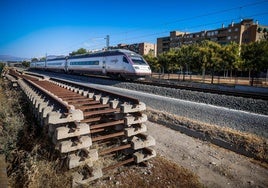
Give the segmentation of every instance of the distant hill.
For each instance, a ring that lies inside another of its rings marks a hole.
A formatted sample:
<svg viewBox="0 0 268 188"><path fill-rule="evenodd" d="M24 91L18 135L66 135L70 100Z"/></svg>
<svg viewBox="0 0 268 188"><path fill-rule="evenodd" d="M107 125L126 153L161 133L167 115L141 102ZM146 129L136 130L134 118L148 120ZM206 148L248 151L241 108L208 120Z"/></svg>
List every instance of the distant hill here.
<svg viewBox="0 0 268 188"><path fill-rule="evenodd" d="M29 60L27 58L15 57L16 56L6 55L0 55L0 61L5 61L3 62L10 61L18 61Z"/></svg>

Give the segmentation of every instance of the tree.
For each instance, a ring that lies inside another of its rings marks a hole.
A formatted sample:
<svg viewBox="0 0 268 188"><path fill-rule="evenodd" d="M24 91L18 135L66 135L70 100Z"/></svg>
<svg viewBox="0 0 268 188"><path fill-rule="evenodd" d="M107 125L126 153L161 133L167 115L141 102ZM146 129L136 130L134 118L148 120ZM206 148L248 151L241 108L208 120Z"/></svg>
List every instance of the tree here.
<svg viewBox="0 0 268 188"><path fill-rule="evenodd" d="M211 82L213 85L214 75L215 71L220 69L220 66L222 62L221 53L222 53L221 50L222 50L221 45L215 42L205 40L200 43L198 49L199 62L203 63L202 64L203 72L203 79L205 79L205 73L207 69L209 69L212 77L211 78Z"/></svg>
<svg viewBox="0 0 268 188"><path fill-rule="evenodd" d="M203 41L198 45L197 52L194 54L198 57L198 61L202 66L202 70L203 80L205 80L205 78L206 70L208 66L207 64L208 64L209 57L210 51L209 53L208 41Z"/></svg>
<svg viewBox="0 0 268 188"><path fill-rule="evenodd" d="M83 48L80 48L76 51L74 51L68 54L71 56L78 55L79 54L83 54L87 53L87 50Z"/></svg>
<svg viewBox="0 0 268 188"><path fill-rule="evenodd" d="M261 41L260 41L243 45L241 51L241 56L244 61L243 65L244 69L249 71L250 72L251 82L250 82L253 87L254 79L260 71L264 71L268 69L268 40L263 40Z"/></svg>
<svg viewBox="0 0 268 188"><path fill-rule="evenodd" d="M171 49L166 53L167 59L167 65L166 69L169 73L174 71L175 70L179 68L179 58L180 54L178 50L176 49Z"/></svg>
<svg viewBox="0 0 268 188"><path fill-rule="evenodd" d="M225 69L230 70L230 77L232 77L232 72L233 70L237 70L240 66L241 62L240 53L239 55L240 51L239 48L240 48L238 44L234 42L231 42L230 44L223 46L222 47L222 57L221 55L222 61L222 69L227 70Z"/></svg>
<svg viewBox="0 0 268 188"><path fill-rule="evenodd" d="M168 59L166 54L168 53L166 52L164 52L158 55L158 62L160 66L163 73L169 68L167 68L168 66Z"/></svg>
<svg viewBox="0 0 268 188"><path fill-rule="evenodd" d="M28 61L23 61L22 64L24 67L30 67L30 62Z"/></svg>
<svg viewBox="0 0 268 188"><path fill-rule="evenodd" d="M33 58L32 57L31 62L35 62L39 61L38 58Z"/></svg>
<svg viewBox="0 0 268 188"><path fill-rule="evenodd" d="M196 45L194 44L190 45L183 45L180 49L180 54L179 59L180 65L182 69L183 73L183 82L185 79L185 73L186 71L190 72L194 66L196 60L194 52L195 52ZM191 76L190 74L190 78L191 80Z"/></svg>

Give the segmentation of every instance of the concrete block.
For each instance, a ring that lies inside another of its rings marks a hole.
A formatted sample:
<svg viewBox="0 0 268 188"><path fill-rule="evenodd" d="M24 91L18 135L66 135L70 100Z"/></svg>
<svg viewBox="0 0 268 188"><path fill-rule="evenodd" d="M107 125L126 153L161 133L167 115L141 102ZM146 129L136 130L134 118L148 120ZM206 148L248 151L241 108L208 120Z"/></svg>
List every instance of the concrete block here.
<svg viewBox="0 0 268 188"><path fill-rule="evenodd" d="M86 148L87 149L83 149L79 152L74 153L76 154L71 154L68 156L67 165L69 169L70 169L87 164L88 166L92 167L94 161L98 160L98 153L96 149L92 149Z"/></svg>
<svg viewBox="0 0 268 188"><path fill-rule="evenodd" d="M94 95L94 97L93 97L95 101L100 101L101 95Z"/></svg>
<svg viewBox="0 0 268 188"><path fill-rule="evenodd" d="M42 99L39 97L37 97L35 101L34 99L33 105L35 109L38 109L39 104L43 103L44 101L44 99Z"/></svg>
<svg viewBox="0 0 268 188"><path fill-rule="evenodd" d="M54 135L54 137L57 139L55 140L59 140L61 139L73 137L87 134L90 134L90 129L89 125L85 123L82 123L80 124L76 127L60 127L56 128Z"/></svg>
<svg viewBox="0 0 268 188"><path fill-rule="evenodd" d="M83 111L82 111L78 109L74 109L74 106L70 105L69 105L71 108L70 113L67 117L67 118L69 121L69 122L73 121L77 121L78 122L84 119Z"/></svg>
<svg viewBox="0 0 268 188"><path fill-rule="evenodd" d="M47 116L43 117L43 113L42 112L44 108L48 107L48 102L43 102L39 103L36 110L38 118L42 120Z"/></svg>
<svg viewBox="0 0 268 188"><path fill-rule="evenodd" d="M84 97L88 96L89 91L88 93L88 91L83 91L82 96L86 96Z"/></svg>
<svg viewBox="0 0 268 188"><path fill-rule="evenodd" d="M140 112L146 110L146 106L145 103L140 102L139 104L135 105L125 104L121 104L120 109L121 111L119 112L123 113L127 113Z"/></svg>
<svg viewBox="0 0 268 188"><path fill-rule="evenodd" d="M133 136L133 138L129 141L131 141L131 145L134 150L136 150L147 147L152 146L156 145L155 144L155 139L151 136L147 134L143 133L141 134L140 134Z"/></svg>
<svg viewBox="0 0 268 188"><path fill-rule="evenodd" d="M64 114L56 112L50 112L47 116L46 120L48 124L56 124L70 122L78 121L78 122L84 119L83 112L80 110L70 110L70 112L67 116Z"/></svg>
<svg viewBox="0 0 268 188"><path fill-rule="evenodd" d="M80 89L76 92L79 94L81 94L85 91L81 89Z"/></svg>
<svg viewBox="0 0 268 188"><path fill-rule="evenodd" d="M91 99L94 97L94 93L90 92L92 93L88 93L87 97Z"/></svg>
<svg viewBox="0 0 268 188"><path fill-rule="evenodd" d="M128 126L132 125L133 124L138 124L146 122L148 119L146 114L142 114L142 116L135 117L132 115L126 116L124 120L124 124Z"/></svg>
<svg viewBox="0 0 268 188"><path fill-rule="evenodd" d="M97 179L102 177L103 176L102 169L98 166L95 166L91 167L86 167L90 169L87 170L88 173L83 173L76 172L72 174L73 178L72 183L72 187L81 187L81 186L90 182ZM85 169L84 172L86 171Z"/></svg>
<svg viewBox="0 0 268 188"><path fill-rule="evenodd" d="M48 102L44 102L44 101L40 103L39 103L37 107L38 111L38 113L42 113L43 109L46 107L48 107Z"/></svg>
<svg viewBox="0 0 268 188"><path fill-rule="evenodd" d="M52 106L48 106L43 108L42 107L42 112L41 112L43 120L44 118L45 120L49 113L51 113L53 111L53 107Z"/></svg>
<svg viewBox="0 0 268 188"><path fill-rule="evenodd" d="M111 100L110 103L110 107L114 109L117 108L117 107L119 103L119 101L117 100Z"/></svg>
<svg viewBox="0 0 268 188"><path fill-rule="evenodd" d="M100 102L102 104L107 104L109 100L109 97L101 97Z"/></svg>
<svg viewBox="0 0 268 188"><path fill-rule="evenodd" d="M150 148L143 148L142 150L138 151L133 154L135 162L138 163L145 161L152 158L156 156L156 151L154 149Z"/></svg>
<svg viewBox="0 0 268 188"><path fill-rule="evenodd" d="M138 125L137 125L134 127L125 128L124 131L126 136L128 137L133 136L138 134L143 133L147 131L147 129L146 125L142 124Z"/></svg>
<svg viewBox="0 0 268 188"><path fill-rule="evenodd" d="M61 153L66 153L80 149L85 148L87 148L91 146L92 144L92 140L90 136L82 136L76 139L72 139L65 141L61 141L56 145L59 145L59 149Z"/></svg>

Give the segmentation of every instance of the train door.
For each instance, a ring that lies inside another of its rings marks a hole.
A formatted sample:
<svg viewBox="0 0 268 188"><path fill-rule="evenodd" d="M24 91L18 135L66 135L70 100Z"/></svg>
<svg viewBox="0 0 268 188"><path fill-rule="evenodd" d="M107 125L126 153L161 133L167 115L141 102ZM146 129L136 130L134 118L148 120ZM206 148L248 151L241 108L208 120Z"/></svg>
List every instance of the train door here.
<svg viewBox="0 0 268 188"><path fill-rule="evenodd" d="M123 58L123 63L122 61L123 65L123 69L124 73L128 73L131 69L131 66L128 60L124 55Z"/></svg>
<svg viewBox="0 0 268 188"><path fill-rule="evenodd" d="M102 67L102 74L106 75L107 72L106 67L106 57L103 58Z"/></svg>
<svg viewBox="0 0 268 188"><path fill-rule="evenodd" d="M64 69L67 74L68 70L68 60L66 56L64 63L65 61L65 64Z"/></svg>

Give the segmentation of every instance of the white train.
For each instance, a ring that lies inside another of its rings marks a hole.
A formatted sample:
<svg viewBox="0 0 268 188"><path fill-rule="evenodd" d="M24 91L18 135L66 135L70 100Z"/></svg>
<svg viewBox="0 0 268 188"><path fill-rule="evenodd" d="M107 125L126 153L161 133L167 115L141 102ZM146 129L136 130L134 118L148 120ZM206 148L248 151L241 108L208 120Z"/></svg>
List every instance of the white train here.
<svg viewBox="0 0 268 188"><path fill-rule="evenodd" d="M99 52L90 54L86 54L73 56L68 56L59 58L49 59L45 61L32 62L30 65L30 69L48 70L57 71L62 71L68 73L85 73L98 74L105 75L113 77L131 79L135 79L144 78L151 75L151 70L149 66L142 56L132 51L119 49L120 50L112 50Z"/></svg>

